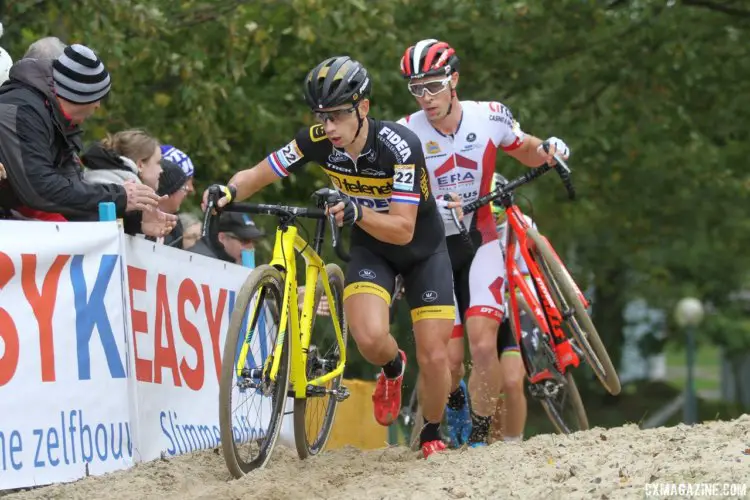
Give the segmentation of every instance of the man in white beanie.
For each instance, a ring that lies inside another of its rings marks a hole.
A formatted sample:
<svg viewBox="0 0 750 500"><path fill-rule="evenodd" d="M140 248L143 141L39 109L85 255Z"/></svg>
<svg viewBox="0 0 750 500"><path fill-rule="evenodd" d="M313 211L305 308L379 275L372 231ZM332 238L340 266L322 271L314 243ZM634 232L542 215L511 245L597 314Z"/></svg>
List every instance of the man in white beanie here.
<svg viewBox="0 0 750 500"><path fill-rule="evenodd" d="M5 167L8 179L5 189L0 189L0 207L13 210L27 217L45 220L90 220L96 216L100 202L114 202L119 218L127 212L140 211L156 213L159 197L151 188L139 183L121 184L88 184L82 179L79 152L82 146L80 125L96 111L111 89L110 76L102 62L90 48L79 44L66 46L61 55L53 61L41 59L22 59L11 68L8 82L0 87L0 161ZM175 216L160 214L165 226L159 232L169 233L177 220Z"/></svg>

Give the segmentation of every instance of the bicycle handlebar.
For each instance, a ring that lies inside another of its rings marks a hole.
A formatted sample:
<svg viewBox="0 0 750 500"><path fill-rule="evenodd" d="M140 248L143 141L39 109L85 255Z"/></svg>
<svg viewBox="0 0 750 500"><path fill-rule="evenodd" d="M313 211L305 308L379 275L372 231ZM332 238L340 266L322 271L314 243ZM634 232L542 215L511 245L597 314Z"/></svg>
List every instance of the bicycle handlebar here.
<svg viewBox="0 0 750 500"><path fill-rule="evenodd" d="M571 170L563 160L557 155L553 156L557 163L553 166L546 164L530 170L523 175L498 187L494 190L472 202L467 204L462 207L464 214L476 211L477 209L513 192L517 188L534 180L554 169L558 174L568 194L568 198L573 201L576 197L576 193L571 176ZM451 209L451 215L463 239L473 248L469 233L462 221L459 221L455 209ZM549 151L549 144L545 141L542 145L545 151ZM446 195L444 199L448 200L450 196Z"/></svg>
<svg viewBox="0 0 750 500"><path fill-rule="evenodd" d="M314 208L256 203L230 203L221 209L222 211L262 215L268 215L283 218L295 218L299 217L320 220L327 218L331 227L332 237L332 245L337 256L347 263L350 258L349 254L343 250L340 238L340 230L337 226L333 215L326 215L326 211L321 208ZM211 237L210 231L212 219L218 215L213 215L217 202L224 194L220 191L213 191L209 190L201 237ZM338 202L338 198L333 203L333 195L339 196L337 192L326 187L315 192L313 196L318 198L318 205L326 204L330 206Z"/></svg>

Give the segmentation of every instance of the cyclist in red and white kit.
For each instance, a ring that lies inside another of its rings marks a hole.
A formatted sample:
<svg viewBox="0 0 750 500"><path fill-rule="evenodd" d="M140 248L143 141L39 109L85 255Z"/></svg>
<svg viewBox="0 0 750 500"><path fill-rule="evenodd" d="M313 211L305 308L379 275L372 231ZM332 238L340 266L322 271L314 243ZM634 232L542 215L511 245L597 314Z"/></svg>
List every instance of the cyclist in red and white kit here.
<svg viewBox="0 0 750 500"><path fill-rule="evenodd" d="M555 137L548 138L549 152L542 150L542 139L524 133L508 108L500 102L460 101L457 96L459 58L449 44L433 39L427 39L407 48L401 60L401 74L409 80L408 87L422 109L400 121L416 133L422 143L433 194L440 201L454 277L454 286L459 313L468 334L473 367L468 386L472 402L470 417L471 430L467 443L472 446L486 445L492 416L495 412L501 381L497 347L499 326L504 316L504 262L490 205L483 207L463 218L477 251L472 251L461 238L447 210L472 201L490 191L498 149L529 167L537 167L547 162L553 165L555 153L567 160L570 151L563 141ZM461 436L460 422L453 417L466 412L466 395L460 383L463 369L462 348L460 359L454 357L452 369L453 383L446 413L453 438ZM441 201L446 193L453 196L453 202ZM463 333L459 326L453 334L461 338Z"/></svg>

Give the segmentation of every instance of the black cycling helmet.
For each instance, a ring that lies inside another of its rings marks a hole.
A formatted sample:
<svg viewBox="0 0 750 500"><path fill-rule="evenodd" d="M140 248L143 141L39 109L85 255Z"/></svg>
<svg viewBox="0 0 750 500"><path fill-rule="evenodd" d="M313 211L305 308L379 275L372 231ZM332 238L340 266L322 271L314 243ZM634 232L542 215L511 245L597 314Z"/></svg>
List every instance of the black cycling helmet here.
<svg viewBox="0 0 750 500"><path fill-rule="evenodd" d="M305 100L312 110L332 107L344 104L350 103L356 106L361 100L369 96L372 87L371 80L366 69L358 62L346 56L340 56L327 59L319 64L307 74L304 85Z"/></svg>

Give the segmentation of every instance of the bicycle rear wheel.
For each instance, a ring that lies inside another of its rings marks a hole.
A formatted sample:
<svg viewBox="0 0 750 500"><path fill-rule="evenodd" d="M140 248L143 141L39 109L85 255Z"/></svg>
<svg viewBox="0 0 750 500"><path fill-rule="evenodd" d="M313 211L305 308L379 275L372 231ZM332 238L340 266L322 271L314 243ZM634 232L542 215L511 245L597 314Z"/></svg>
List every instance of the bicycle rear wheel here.
<svg viewBox="0 0 750 500"><path fill-rule="evenodd" d="M337 391L341 389L342 374L328 382L325 386L320 388L309 386L307 397L294 399L294 428L295 440L298 456L302 459L318 454L325 446L330 436L337 406L339 401L334 393L320 391L320 389ZM341 354L333 324L334 317L330 316L331 323L324 322L322 317L315 319L319 329L313 331L310 345L308 349L306 370L307 380L312 380L332 371L338 364ZM334 264L328 264L325 269L326 275L333 297L335 308L345 344L347 340L347 329L343 309L344 275L340 267ZM323 285L319 282L316 287L315 311L323 292ZM319 389L319 394L314 390Z"/></svg>
<svg viewBox="0 0 750 500"><path fill-rule="evenodd" d="M263 467L269 461L280 431L286 405L289 376L289 337L284 338L279 363L279 370L275 381L271 381L267 374L274 355L274 350L280 330L279 326L284 288L283 277L277 269L267 265L261 265L252 272L238 294L231 317L223 352L219 397L219 420L223 456L230 472L237 479L253 470ZM235 415L236 411L247 406L252 415ZM237 410L233 410L233 400L246 399Z"/></svg>
<svg viewBox="0 0 750 500"><path fill-rule="evenodd" d="M539 401L553 425L560 434L567 434L580 430L590 429L585 408L574 380L571 371L566 371L564 383L552 380L540 382L539 390L534 392L538 393L539 397L535 396ZM536 335L538 344L545 342L542 328L537 319L533 314L530 307L522 295L518 294L518 306L521 313L520 324L526 335ZM514 322L512 316L515 312L511 312L511 326L515 330ZM524 334L515 333L519 339Z"/></svg>
<svg viewBox="0 0 750 500"><path fill-rule="evenodd" d="M572 316L565 318L564 322L593 371L607 391L614 395L618 395L621 389L619 378L616 371L595 327L577 293L578 288L570 275L556 256L546 239L542 237L538 231L533 228L529 228L526 235L532 240L536 248L532 252L541 270L546 276L554 301L561 312L572 311Z"/></svg>

